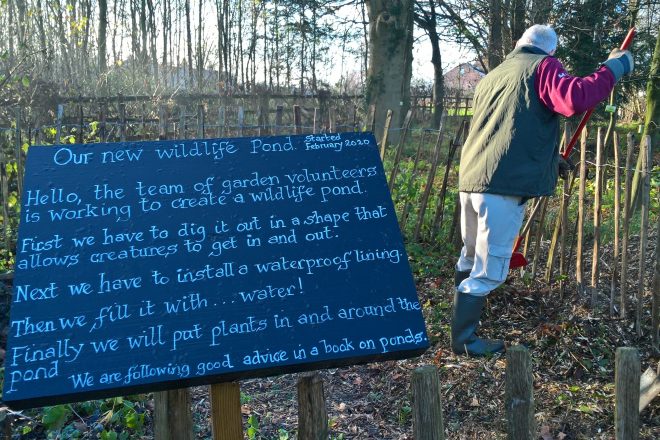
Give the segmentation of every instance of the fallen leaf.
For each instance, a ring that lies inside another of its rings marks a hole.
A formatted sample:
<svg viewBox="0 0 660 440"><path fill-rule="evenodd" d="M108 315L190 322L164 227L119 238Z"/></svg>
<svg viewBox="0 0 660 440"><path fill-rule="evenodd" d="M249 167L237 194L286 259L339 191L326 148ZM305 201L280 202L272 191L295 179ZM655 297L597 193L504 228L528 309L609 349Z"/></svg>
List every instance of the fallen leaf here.
<svg viewBox="0 0 660 440"><path fill-rule="evenodd" d="M557 435L557 440L562 440L566 438L568 436L565 433L561 432Z"/></svg>
<svg viewBox="0 0 660 440"><path fill-rule="evenodd" d="M553 436L551 435L549 426L545 425L541 427L540 434L543 440L553 440Z"/></svg>
<svg viewBox="0 0 660 440"><path fill-rule="evenodd" d="M473 397L470 404L472 407L476 407L480 406L480 405L476 397Z"/></svg>

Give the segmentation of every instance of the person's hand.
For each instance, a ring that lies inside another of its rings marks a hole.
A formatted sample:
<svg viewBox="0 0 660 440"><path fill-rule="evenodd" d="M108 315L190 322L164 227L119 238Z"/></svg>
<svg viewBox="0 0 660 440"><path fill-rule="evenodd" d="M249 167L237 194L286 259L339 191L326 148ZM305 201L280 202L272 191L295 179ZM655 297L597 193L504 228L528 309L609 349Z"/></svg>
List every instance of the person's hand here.
<svg viewBox="0 0 660 440"><path fill-rule="evenodd" d="M559 166L559 175L562 179L567 180L570 178L571 171L574 171L575 165L571 162L570 158L565 159L560 155L558 164Z"/></svg>
<svg viewBox="0 0 660 440"><path fill-rule="evenodd" d="M624 75L631 73L634 68L634 61L631 52L627 50L614 49L611 52L607 60L603 64L611 70L615 77L616 81L617 81Z"/></svg>

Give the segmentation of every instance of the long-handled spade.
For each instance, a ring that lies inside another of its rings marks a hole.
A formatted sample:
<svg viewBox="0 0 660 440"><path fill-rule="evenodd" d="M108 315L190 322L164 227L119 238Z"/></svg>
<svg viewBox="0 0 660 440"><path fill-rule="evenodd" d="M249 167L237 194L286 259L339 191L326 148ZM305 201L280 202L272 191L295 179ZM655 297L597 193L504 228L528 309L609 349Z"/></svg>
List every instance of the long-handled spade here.
<svg viewBox="0 0 660 440"><path fill-rule="evenodd" d="M528 261L524 255L519 251L523 238L531 226L532 222L536 215L542 203L543 197L536 204L527 221L516 240L514 246L509 267L512 269L523 267L528 265ZM586 112L582 118L577 128L563 152L562 156L565 160L569 157L580 136L581 132L586 125L592 114L595 107ZM636 34L636 30L634 27L629 30L619 50L627 50Z"/></svg>

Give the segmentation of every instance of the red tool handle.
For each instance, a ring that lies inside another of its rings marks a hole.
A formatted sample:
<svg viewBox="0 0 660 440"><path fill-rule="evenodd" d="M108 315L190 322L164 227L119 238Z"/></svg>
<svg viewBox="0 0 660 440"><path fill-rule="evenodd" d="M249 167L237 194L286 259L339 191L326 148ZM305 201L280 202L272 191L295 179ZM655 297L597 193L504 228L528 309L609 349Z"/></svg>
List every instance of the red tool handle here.
<svg viewBox="0 0 660 440"><path fill-rule="evenodd" d="M572 137L566 147L562 156L566 160L569 156L577 141L581 134L581 132L587 123L591 116L595 108L591 108L584 115ZM636 34L636 27L629 28L630 29L621 46L620 45L620 50L627 50L630 46Z"/></svg>

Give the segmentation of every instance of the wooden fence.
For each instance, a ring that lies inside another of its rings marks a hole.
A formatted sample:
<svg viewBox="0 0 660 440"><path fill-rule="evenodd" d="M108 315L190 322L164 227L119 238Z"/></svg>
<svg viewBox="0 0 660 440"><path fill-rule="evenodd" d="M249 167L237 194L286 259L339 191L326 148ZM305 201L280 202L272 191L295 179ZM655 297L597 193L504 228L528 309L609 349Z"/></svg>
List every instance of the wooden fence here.
<svg viewBox="0 0 660 440"><path fill-rule="evenodd" d="M596 151L589 155L589 139L586 130L582 137L579 166L563 184L556 199L544 198L528 202L529 208L540 210L541 214L527 230L524 250L532 263L523 272L532 279L541 276L563 296L574 275L577 292L590 292L594 314L602 304L606 289L609 314L626 318L632 305L638 334L643 332L644 293L648 289L646 259L651 187L651 145L648 137L636 144L632 135L626 136L626 164L621 163L621 141L615 132L611 149L604 143L602 130L593 130ZM84 100L58 105L54 123L45 125L26 119L18 112L13 126L0 129L0 191L2 198L2 258L9 258L14 249L26 149L30 144L113 141L203 137L219 137L331 131L352 131L373 128L373 111L365 117L355 103L342 108L334 106L305 108L297 104L276 103L277 98L272 96L250 109L221 102L152 102L149 112L144 101L130 101L125 96L102 105L95 101L96 111L91 113ZM438 246L460 243L459 218L456 184L457 172L456 159L469 127L465 101L456 99L453 109L448 106L439 127L426 129L415 126L415 107L409 112L402 127L392 127L390 117L384 129L380 149L401 228L408 240ZM413 378L416 438L441 438L442 424L438 419L440 404L435 371L428 368L416 372ZM159 439L187 439L192 433L188 390L183 389L156 393L156 434ZM242 438L239 384L218 384L211 387L214 438ZM327 438L327 418L323 404L322 384L314 374L301 376L299 387L300 431L308 433L303 438ZM509 426L511 439L533 438L524 434L533 432L531 385L529 380L507 386L507 413L515 426ZM629 243L632 218L630 191L635 150L644 157L641 173L644 184L639 223L638 268L630 267ZM615 268L606 283L599 274L603 262L604 196L614 200L607 218L613 232L613 251L607 265ZM640 389L629 375L639 374L639 365L630 360L628 354L617 352L617 389ZM636 398L617 393L617 438L633 438L628 432L631 402ZM507 376L527 378L530 367L528 356L515 348L507 353ZM659 305L654 302L651 334L657 347ZM591 282L587 282L587 232L591 232ZM394 131L399 131L398 143L390 145L387 138ZM587 190L589 179L594 190L592 199ZM608 165L605 159L609 152L615 162ZM566 127L563 139L570 139L570 127ZM626 403L618 403L620 394Z"/></svg>

